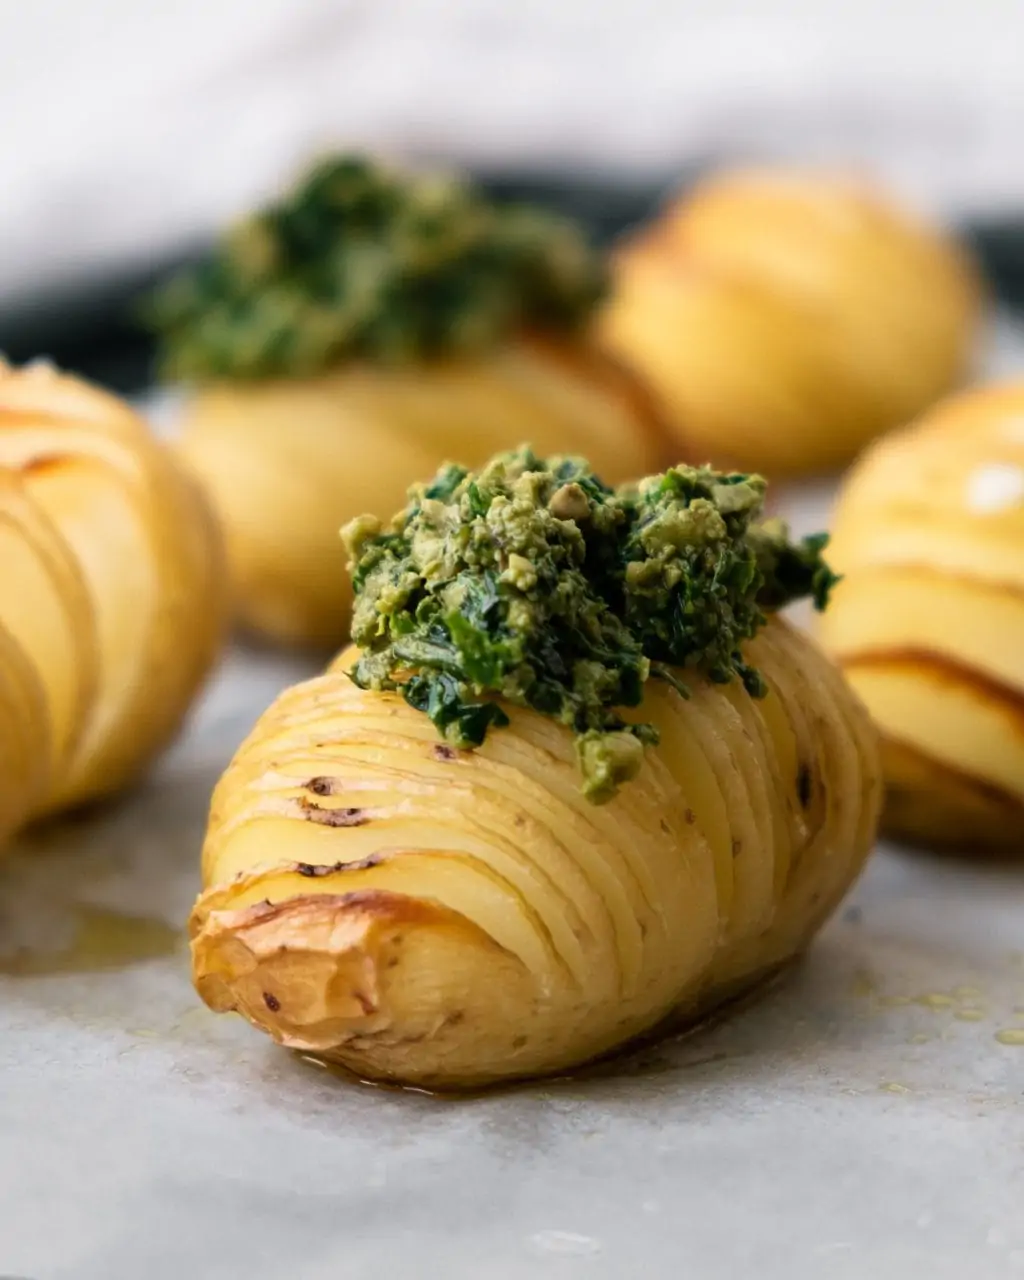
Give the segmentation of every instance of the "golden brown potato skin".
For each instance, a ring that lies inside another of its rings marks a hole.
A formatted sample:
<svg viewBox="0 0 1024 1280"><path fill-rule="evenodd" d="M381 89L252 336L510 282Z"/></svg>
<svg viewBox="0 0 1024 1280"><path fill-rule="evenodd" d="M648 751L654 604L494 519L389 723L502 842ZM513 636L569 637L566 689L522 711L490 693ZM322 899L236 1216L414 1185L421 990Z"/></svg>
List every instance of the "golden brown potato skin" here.
<svg viewBox="0 0 1024 1280"><path fill-rule="evenodd" d="M202 862L205 887L192 918L194 978L202 998L215 1010L237 1010L284 1045L333 1059L365 1077L439 1088L464 1087L564 1070L611 1051L668 1020L691 1019L799 954L851 884L873 843L882 787L873 728L839 674L806 637L776 620L749 647L748 656L766 676L772 692L754 701L737 681L723 687L687 673L691 699L654 680L639 715L659 725L662 745L648 751L640 775L606 805L593 806L582 797L571 737L556 721L512 708L510 728L493 731L477 752L456 751L398 695L360 691L344 674L351 650L326 675L287 690L266 713L216 788Z"/></svg>
<svg viewBox="0 0 1024 1280"><path fill-rule="evenodd" d="M598 327L608 346L642 374L661 397L668 418L697 456L775 476L826 471L845 464L871 437L907 421L960 381L968 365L979 315L979 281L972 264L953 242L901 212L868 186L828 173L740 170L713 175L622 246L613 260L614 292Z"/></svg>
<svg viewBox="0 0 1024 1280"><path fill-rule="evenodd" d="M315 379L212 386L196 393L185 421L181 452L212 498L226 528L238 615L245 626L280 643L330 649L345 640L351 603L340 525L364 511L392 512L404 505L408 485L448 460L477 466L498 450L529 442L540 454L584 453L604 479L613 482L654 472L677 455L646 391L635 377L588 343L534 339L510 344L484 357L397 369L351 364Z"/></svg>
<svg viewBox="0 0 1024 1280"><path fill-rule="evenodd" d="M1024 853L1024 384L980 388L949 399L912 427L873 446L850 475L839 500L829 560L845 576L821 625L821 640L835 656L882 729L889 796L884 822L892 834L931 846L946 844L966 849Z"/></svg>
<svg viewBox="0 0 1024 1280"><path fill-rule="evenodd" d="M30 818L104 795L129 782L172 736L219 649L225 625L223 545L211 512L197 485L165 449L152 439L145 424L119 399L41 363L16 370L0 363L0 700L0 750L27 776L16 786L5 766L0 787L0 834L8 833Z"/></svg>

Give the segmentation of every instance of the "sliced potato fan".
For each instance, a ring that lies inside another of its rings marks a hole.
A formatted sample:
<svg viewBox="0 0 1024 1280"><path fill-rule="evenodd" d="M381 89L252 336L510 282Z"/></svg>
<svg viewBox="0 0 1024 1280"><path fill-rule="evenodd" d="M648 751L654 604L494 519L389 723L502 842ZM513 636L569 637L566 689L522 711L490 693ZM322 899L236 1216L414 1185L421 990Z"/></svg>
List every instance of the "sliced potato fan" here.
<svg viewBox="0 0 1024 1280"><path fill-rule="evenodd" d="M389 512L400 507L410 483L448 459L477 466L497 450L520 443L524 432L539 453L584 453L611 483L649 473L666 460L667 447L656 410L637 380L587 343L547 339L515 342L472 358L440 360L407 368L348 365L313 378L213 385L196 392L186 416L180 452L213 500L226 528L237 610L243 622L256 631L290 644L336 647L345 637L351 602L339 527L363 510Z"/></svg>
<svg viewBox="0 0 1024 1280"><path fill-rule="evenodd" d="M237 1009L285 1045L324 1055L363 1075L433 1086L463 1086L561 1069L595 1057L672 1018L691 1018L796 956L853 880L872 842L881 783L870 725L836 672L802 635L775 621L748 648L771 689L764 699L687 674L690 699L654 681L638 714L658 724L662 745L647 752L641 773L605 806L584 799L568 731L535 712L510 708L511 724L473 752L454 749L396 693L362 691L344 674L345 657L327 675L288 690L265 715L217 787L203 863L205 889L192 920L195 977L202 996L214 1009Z"/></svg>
<svg viewBox="0 0 1024 1280"><path fill-rule="evenodd" d="M875 446L852 473L839 500L831 558L845 576L821 625L821 635L883 731L889 796L886 820L893 833L916 841L1024 852L1024 387L1008 385L979 389L948 400L909 429Z"/></svg>
<svg viewBox="0 0 1024 1280"><path fill-rule="evenodd" d="M599 321L599 332L612 349L649 379L682 443L702 456L777 475L828 470L846 463L869 440L919 412L960 380L969 364L979 310L980 282L972 263L953 241L908 215L868 185L835 173L742 169L712 174L626 241L613 256L613 293Z"/></svg>
<svg viewBox="0 0 1024 1280"><path fill-rule="evenodd" d="M352 604L337 530L364 510L386 514L400 507L411 484L449 460L477 467L495 452L527 442L540 453L585 453L609 483L642 476L671 460L667 433L641 381L595 345L591 321L606 284L605 262L574 223L548 210L496 199L464 178L443 173L400 172L364 154L325 155L263 206L224 233L206 260L169 280L152 301L151 320L159 335L163 373L191 384L181 451L210 494L226 526L237 616L246 626L277 641L334 650L347 639Z"/></svg>
<svg viewBox="0 0 1024 1280"><path fill-rule="evenodd" d="M210 1008L241 1013L284 1045L328 1058L366 1077L433 1087L463 1087L563 1070L603 1055L661 1026L691 1020L797 957L852 883L873 843L882 790L873 726L835 668L775 611L804 596L823 609L834 581L819 535L793 542L781 522L763 523L764 480L682 464L633 484L611 488L582 459L542 458L523 448L498 454L479 470L451 464L409 491L407 506L387 524L364 514L343 530L356 589L351 646L324 675L282 693L244 743L214 792L203 858L203 885L191 922L194 981Z"/></svg>
<svg viewBox="0 0 1024 1280"><path fill-rule="evenodd" d="M218 650L224 626L222 550L219 535L197 486L153 439L140 419L119 400L43 364L16 370L0 365L0 661L0 739L24 777L21 785L10 784L19 811L8 820L0 799L0 824L10 830L28 818L101 796L127 783L171 736ZM15 775L5 767L4 788Z"/></svg>

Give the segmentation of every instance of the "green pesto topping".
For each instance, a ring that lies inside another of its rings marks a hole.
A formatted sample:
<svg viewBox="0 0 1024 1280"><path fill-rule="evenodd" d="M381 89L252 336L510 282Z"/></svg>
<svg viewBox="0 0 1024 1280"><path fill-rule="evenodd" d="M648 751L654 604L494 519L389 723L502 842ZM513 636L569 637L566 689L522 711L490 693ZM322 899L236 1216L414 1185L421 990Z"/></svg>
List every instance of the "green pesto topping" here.
<svg viewBox="0 0 1024 1280"><path fill-rule="evenodd" d="M781 521L760 522L766 483L759 477L680 466L631 486L611 490L578 458L540 459L525 449L499 455L478 473L449 464L430 483L412 488L408 506L386 527L364 515L344 529L356 595L352 636L363 651L351 674L362 688L399 689L412 706L425 712L448 741L459 748L479 746L490 728L509 723L497 699L540 711L573 729L585 795L601 804L641 766L644 747L659 740L652 724L625 722L619 709L640 705L648 678L667 679L686 697L686 687L675 668L696 668L716 683L738 678L753 697L765 695L764 681L743 659L742 646L765 623L765 613L807 595L822 609L836 579L822 559L824 534L794 544Z"/></svg>
<svg viewBox="0 0 1024 1280"><path fill-rule="evenodd" d="M572 222L527 206L495 204L465 182L434 176L399 176L359 156L342 156L318 163L291 192L235 227L208 261L171 279L151 301L146 318L162 337L164 375L182 379L304 377L352 357L392 363L479 351L518 329L564 330L580 325L604 293L604 270Z"/></svg>

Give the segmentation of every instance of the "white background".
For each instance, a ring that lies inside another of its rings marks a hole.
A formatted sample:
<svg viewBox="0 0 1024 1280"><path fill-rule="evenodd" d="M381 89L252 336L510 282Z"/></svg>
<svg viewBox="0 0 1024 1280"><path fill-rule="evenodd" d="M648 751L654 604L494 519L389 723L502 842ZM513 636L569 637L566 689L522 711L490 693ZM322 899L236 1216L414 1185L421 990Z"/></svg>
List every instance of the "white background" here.
<svg viewBox="0 0 1024 1280"><path fill-rule="evenodd" d="M1024 5L1017 0L675 0L161 0L0 0L0 157L0 301L70 273L95 272L122 258L140 261L199 235L271 188L314 150L350 141L401 154L659 170L720 149L867 162L916 200L949 211L1017 205L1024 191L1019 141L1024 134Z"/></svg>

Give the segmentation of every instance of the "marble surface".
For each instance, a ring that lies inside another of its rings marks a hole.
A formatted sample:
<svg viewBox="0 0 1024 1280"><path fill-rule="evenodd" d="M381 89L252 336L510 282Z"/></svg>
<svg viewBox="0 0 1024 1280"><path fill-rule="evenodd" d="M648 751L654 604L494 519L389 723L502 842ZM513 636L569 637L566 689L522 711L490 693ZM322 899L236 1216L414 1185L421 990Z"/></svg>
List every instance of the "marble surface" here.
<svg viewBox="0 0 1024 1280"><path fill-rule="evenodd" d="M180 927L197 887L197 859L209 790L231 750L278 686L302 673L299 664L237 651L229 657L185 737L144 789L104 815L60 828L23 847L0 871L0 1272L40 1280L223 1280L524 1279L540 1277L696 1276L724 1280L755 1273L769 1280L872 1277L999 1280L1024 1274L1024 1042L1024 1028L1024 875L1007 870L975 870L884 849L804 964L753 1008L594 1076L456 1102L351 1085L275 1048L237 1019L208 1014L191 994Z"/></svg>
<svg viewBox="0 0 1024 1280"><path fill-rule="evenodd" d="M812 1280L1012 1278L1024 1271L1024 872L977 868L881 848L862 881L801 966L755 1005L719 1023L591 1076L458 1101L351 1085L276 1048L236 1019L208 1014L191 992L181 927L198 887L198 857L210 789L235 746L278 689L311 669L299 660L237 649L229 654L183 737L143 788L113 808L35 836L0 865L0 1275L42 1280L382 1280L670 1277ZM828 510L830 486L790 490L785 505L799 527L815 525ZM989 366L1000 372L1020 367L1021 343L1002 329Z"/></svg>

